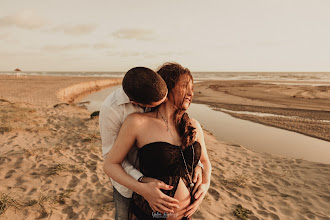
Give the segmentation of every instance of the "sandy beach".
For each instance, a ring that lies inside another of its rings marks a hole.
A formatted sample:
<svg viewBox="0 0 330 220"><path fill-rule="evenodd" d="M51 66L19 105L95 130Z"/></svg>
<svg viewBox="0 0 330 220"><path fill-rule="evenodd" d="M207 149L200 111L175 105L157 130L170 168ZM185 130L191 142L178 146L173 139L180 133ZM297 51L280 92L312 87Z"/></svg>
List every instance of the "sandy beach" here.
<svg viewBox="0 0 330 220"><path fill-rule="evenodd" d="M76 104L69 104L77 97L106 87L120 83L121 79L73 77L28 76L24 77L0 76L0 200L0 219L114 219L114 210L112 185L102 169L103 161L101 154L101 144L98 125L98 117L91 119L87 110ZM291 159L252 151L237 145L230 145L214 138L211 134L205 131L205 140L213 169L210 188L198 211L194 215L192 219L330 219L330 164L315 163L299 159ZM195 95L194 102L208 104L238 117L289 130L330 141L330 99L330 86L305 86L269 84L265 82L237 81L207 81L195 84ZM240 113L243 111L265 113L286 116L296 116L292 119L278 117L263 117Z"/></svg>

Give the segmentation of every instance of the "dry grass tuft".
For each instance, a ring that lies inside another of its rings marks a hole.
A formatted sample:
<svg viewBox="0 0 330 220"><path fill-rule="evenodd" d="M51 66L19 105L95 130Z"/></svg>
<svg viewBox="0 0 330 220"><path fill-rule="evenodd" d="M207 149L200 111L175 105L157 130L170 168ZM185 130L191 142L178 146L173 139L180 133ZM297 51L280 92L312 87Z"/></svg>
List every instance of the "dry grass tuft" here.
<svg viewBox="0 0 330 220"><path fill-rule="evenodd" d="M70 194L76 191L73 189L68 189L63 192L59 194L53 195L46 195L42 194L36 199L31 199L27 201L22 198L22 201L19 201L13 198L7 194L1 194L0 199L0 215L4 213L8 208L12 207L18 210L21 210L30 207L36 206L41 208L41 215L44 216L48 216L54 207L53 208L52 204L65 204L67 198L70 198ZM50 208L50 212L49 211Z"/></svg>
<svg viewBox="0 0 330 220"><path fill-rule="evenodd" d="M48 169L46 174L49 176L54 175L58 175L62 172L66 172L79 173L84 172L84 168L79 167L75 165L67 164L56 164L54 165Z"/></svg>
<svg viewBox="0 0 330 220"><path fill-rule="evenodd" d="M22 205L16 200L10 196L8 195L10 194L1 194L0 199L0 215L4 213L9 207L15 207L13 208L17 209L21 208Z"/></svg>
<svg viewBox="0 0 330 220"><path fill-rule="evenodd" d="M0 133L2 133L14 131L35 131L44 130L46 129L41 126L40 126L36 119L38 116L35 109L17 104L4 102L0 102L0 121L2 122L0 128Z"/></svg>
<svg viewBox="0 0 330 220"><path fill-rule="evenodd" d="M243 208L241 204L238 204L236 207L236 208L233 213L234 213L235 217L236 216L240 219L244 220L248 219L249 215L252 214L252 211L248 209L244 208Z"/></svg>
<svg viewBox="0 0 330 220"><path fill-rule="evenodd" d="M231 179L227 180L224 179L222 182L224 184L222 185L234 187L239 187L244 188L246 186L246 182L247 178L245 175L241 174L242 175L238 175Z"/></svg>
<svg viewBox="0 0 330 220"><path fill-rule="evenodd" d="M68 189L66 190L62 193L59 193L61 194L55 196L54 199L54 203L56 203L65 204L65 200L66 198L70 198L69 194L76 191L73 189Z"/></svg>

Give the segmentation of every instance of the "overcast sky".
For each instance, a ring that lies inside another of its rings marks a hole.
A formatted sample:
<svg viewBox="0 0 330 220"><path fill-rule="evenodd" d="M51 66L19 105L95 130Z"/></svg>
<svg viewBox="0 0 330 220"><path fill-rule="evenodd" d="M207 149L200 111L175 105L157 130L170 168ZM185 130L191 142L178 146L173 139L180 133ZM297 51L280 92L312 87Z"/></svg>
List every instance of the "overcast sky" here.
<svg viewBox="0 0 330 220"><path fill-rule="evenodd" d="M19 68L26 71L125 71L135 66L146 66L154 69L167 61L175 61L195 71L330 71L330 0L207 0L202 1L186 0L135 0L129 1L93 0L0 0L0 70L4 71Z"/></svg>

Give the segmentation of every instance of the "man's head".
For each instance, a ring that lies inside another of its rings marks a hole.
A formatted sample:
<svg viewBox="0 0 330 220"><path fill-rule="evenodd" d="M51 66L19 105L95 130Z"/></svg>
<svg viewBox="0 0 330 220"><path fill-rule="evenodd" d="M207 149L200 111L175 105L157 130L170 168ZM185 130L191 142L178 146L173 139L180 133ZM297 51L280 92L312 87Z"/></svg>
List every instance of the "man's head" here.
<svg viewBox="0 0 330 220"><path fill-rule="evenodd" d="M125 75L122 83L124 91L130 99L132 103L137 104L144 107L154 107L162 103L166 99L167 93L167 86L161 76L152 70L148 68L144 67L136 67L129 70Z"/></svg>

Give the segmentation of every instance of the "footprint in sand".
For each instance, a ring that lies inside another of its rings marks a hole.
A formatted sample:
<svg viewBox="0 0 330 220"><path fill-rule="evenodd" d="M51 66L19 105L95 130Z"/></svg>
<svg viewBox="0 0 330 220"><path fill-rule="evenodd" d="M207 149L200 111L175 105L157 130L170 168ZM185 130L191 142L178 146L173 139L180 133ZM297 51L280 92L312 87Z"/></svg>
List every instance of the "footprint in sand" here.
<svg viewBox="0 0 330 220"><path fill-rule="evenodd" d="M251 202L252 201L250 197L246 195L243 195L244 199Z"/></svg>
<svg viewBox="0 0 330 220"><path fill-rule="evenodd" d="M84 194L86 197L91 198L92 198L93 193L94 191L90 189L88 189Z"/></svg>
<svg viewBox="0 0 330 220"><path fill-rule="evenodd" d="M80 175L80 179L86 179L87 178L87 174L86 173L82 173L84 174Z"/></svg>
<svg viewBox="0 0 330 220"><path fill-rule="evenodd" d="M90 171L95 172L97 168L96 164L97 166L97 163L95 162L91 162L87 164L87 167Z"/></svg>
<svg viewBox="0 0 330 220"><path fill-rule="evenodd" d="M80 204L79 202L73 199L71 199L71 206L74 207L78 208Z"/></svg>
<svg viewBox="0 0 330 220"><path fill-rule="evenodd" d="M68 214L68 217L66 218L71 219L79 219L79 215L73 211L73 207L67 206L66 208L62 210L62 213L67 214Z"/></svg>
<svg viewBox="0 0 330 220"><path fill-rule="evenodd" d="M100 157L94 154L90 154L90 158L94 160L100 160Z"/></svg>
<svg viewBox="0 0 330 220"><path fill-rule="evenodd" d="M93 174L92 178L91 176L92 183L96 183L95 182L99 181L99 179L97 175L95 174Z"/></svg>
<svg viewBox="0 0 330 220"><path fill-rule="evenodd" d="M280 219L277 215L273 213L269 213L269 214L271 218L271 219L276 220L280 220Z"/></svg>
<svg viewBox="0 0 330 220"><path fill-rule="evenodd" d="M0 157L0 165L1 165L6 162L11 162L11 159L7 157Z"/></svg>
<svg viewBox="0 0 330 220"><path fill-rule="evenodd" d="M101 187L100 190L101 193L106 193L108 195L112 196L113 194L113 193L111 190L109 193L109 189L105 188L106 187Z"/></svg>
<svg viewBox="0 0 330 220"><path fill-rule="evenodd" d="M220 199L220 193L214 189L213 188L209 188L209 190L208 191L211 196L217 201Z"/></svg>
<svg viewBox="0 0 330 220"><path fill-rule="evenodd" d="M11 177L14 172L17 172L15 170L11 170L7 172L5 176L6 179Z"/></svg>
<svg viewBox="0 0 330 220"><path fill-rule="evenodd" d="M14 165L14 166L16 169L20 169L22 166L21 165L23 161L23 159L25 158L21 157L17 159Z"/></svg>
<svg viewBox="0 0 330 220"><path fill-rule="evenodd" d="M268 217L268 213L265 211L261 210L257 210L257 213L264 217Z"/></svg>
<svg viewBox="0 0 330 220"><path fill-rule="evenodd" d="M216 185L216 184L212 179L210 182L210 186L211 186L215 187Z"/></svg>
<svg viewBox="0 0 330 220"><path fill-rule="evenodd" d="M37 188L32 188L29 192L28 194L29 196L36 192L37 190Z"/></svg>
<svg viewBox="0 0 330 220"><path fill-rule="evenodd" d="M276 208L275 208L272 206L270 206L269 209L274 212L277 212Z"/></svg>
<svg viewBox="0 0 330 220"><path fill-rule="evenodd" d="M79 179L77 177L73 176L72 175L72 180L70 182L68 186L69 188L73 188L77 186L79 182Z"/></svg>
<svg viewBox="0 0 330 220"><path fill-rule="evenodd" d="M27 181L23 180L23 177L21 176L17 178L16 179L15 187L17 187L21 185L25 182Z"/></svg>

